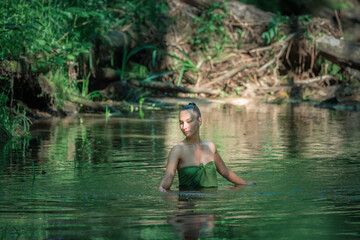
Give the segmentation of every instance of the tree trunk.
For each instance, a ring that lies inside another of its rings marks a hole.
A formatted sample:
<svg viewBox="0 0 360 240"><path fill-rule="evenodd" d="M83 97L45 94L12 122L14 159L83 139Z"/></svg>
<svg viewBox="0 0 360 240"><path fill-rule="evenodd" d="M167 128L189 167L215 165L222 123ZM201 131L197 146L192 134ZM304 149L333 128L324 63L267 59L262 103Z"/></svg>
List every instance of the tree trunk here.
<svg viewBox="0 0 360 240"><path fill-rule="evenodd" d="M239 22L241 21L244 24L257 25L261 25L270 21L274 14L260 10L251 5L245 4L238 1L227 1L228 9L228 13ZM176 0L178 1L202 10L205 10L211 7L212 4L217 4L221 5L223 3L217 0Z"/></svg>
<svg viewBox="0 0 360 240"><path fill-rule="evenodd" d="M317 45L320 52L323 56L333 62L353 68L360 69L360 47L357 46L348 41L334 38L330 36L324 35L316 40Z"/></svg>

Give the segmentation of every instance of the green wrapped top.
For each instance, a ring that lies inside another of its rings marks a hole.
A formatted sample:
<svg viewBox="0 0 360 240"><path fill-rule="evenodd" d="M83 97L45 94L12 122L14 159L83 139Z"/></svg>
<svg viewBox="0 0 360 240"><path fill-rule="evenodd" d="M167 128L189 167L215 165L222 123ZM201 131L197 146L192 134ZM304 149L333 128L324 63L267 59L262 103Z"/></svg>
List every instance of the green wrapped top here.
<svg viewBox="0 0 360 240"><path fill-rule="evenodd" d="M179 182L179 188L182 189L192 189L205 188L216 187L218 186L216 174L216 167L214 161L212 161L208 163L204 165L204 164L200 163L200 166L192 166L184 167L178 170Z"/></svg>

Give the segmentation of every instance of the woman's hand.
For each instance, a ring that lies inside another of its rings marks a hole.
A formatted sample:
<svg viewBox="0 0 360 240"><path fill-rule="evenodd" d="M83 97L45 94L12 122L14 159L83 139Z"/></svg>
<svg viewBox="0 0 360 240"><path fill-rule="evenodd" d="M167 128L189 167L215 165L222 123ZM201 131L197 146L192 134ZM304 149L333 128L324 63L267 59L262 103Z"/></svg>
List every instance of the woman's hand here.
<svg viewBox="0 0 360 240"><path fill-rule="evenodd" d="M246 185L256 185L256 182L252 181L248 181L250 182L246 182Z"/></svg>
<svg viewBox="0 0 360 240"><path fill-rule="evenodd" d="M158 190L161 192L167 192L167 190L161 186L159 186Z"/></svg>

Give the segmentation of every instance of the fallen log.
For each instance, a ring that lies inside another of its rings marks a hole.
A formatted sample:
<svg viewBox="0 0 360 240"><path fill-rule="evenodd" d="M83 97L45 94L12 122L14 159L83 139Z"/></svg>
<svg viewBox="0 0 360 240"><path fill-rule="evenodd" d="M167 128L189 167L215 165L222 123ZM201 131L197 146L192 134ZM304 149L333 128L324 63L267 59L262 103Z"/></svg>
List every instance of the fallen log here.
<svg viewBox="0 0 360 240"><path fill-rule="evenodd" d="M199 9L202 10L206 10L204 9L210 8L211 4L220 4L220 2L215 0L183 0L178 0L178 1L186 4Z"/></svg>
<svg viewBox="0 0 360 240"><path fill-rule="evenodd" d="M210 95L218 95L219 91L217 90L201 88L182 86L178 86L172 83L164 82L148 81L130 80L128 81L120 81L114 82L110 84L104 89L100 91L100 95L107 97L111 97L122 96L126 94L126 91L129 91L130 88L140 88L142 87L150 89L162 91L166 92L187 93L202 93Z"/></svg>
<svg viewBox="0 0 360 240"><path fill-rule="evenodd" d="M172 83L166 82L147 81L131 80L130 81L126 83L128 84L137 87L142 87L159 90L168 92L172 92L193 93L202 93L212 95L217 95L219 94L218 90L209 89L205 88L199 88L183 86L178 86Z"/></svg>
<svg viewBox="0 0 360 240"><path fill-rule="evenodd" d="M289 35L282 43L283 44L281 49L277 55L272 59L257 70L257 73L261 73L263 71L278 60L279 59L281 58L288 46L289 45L289 41L295 37L297 33L293 33Z"/></svg>
<svg viewBox="0 0 360 240"><path fill-rule="evenodd" d="M225 74L219 77L212 80L208 83L204 84L203 87L204 88L210 87L210 86L223 81L233 76L239 72L244 70L248 68L256 67L259 65L256 63L252 63L250 64L241 66L236 68L229 71Z"/></svg>
<svg viewBox="0 0 360 240"><path fill-rule="evenodd" d="M351 100L339 101L340 100L336 97L332 97L323 101L318 104L314 105L314 107L322 108L326 108L336 110L342 110L359 111L360 109L360 102L355 100Z"/></svg>
<svg viewBox="0 0 360 240"><path fill-rule="evenodd" d="M297 80L293 82L296 84L309 84L314 83L319 81L330 80L334 79L334 77L330 75L325 75L323 76L318 77L302 80Z"/></svg>
<svg viewBox="0 0 360 240"><path fill-rule="evenodd" d="M102 90L102 95L107 96L109 95L109 90L111 93L111 95L121 94L122 89L132 87L141 87L169 92L195 93L202 93L212 95L217 95L219 94L218 90L215 90L202 87L203 88L183 86L178 86L172 83L167 82L149 81L141 81L133 79L128 81L117 81L110 83L107 87ZM106 68L101 71L108 73L102 76L104 81L112 81L117 78L119 80L119 72L114 69Z"/></svg>
<svg viewBox="0 0 360 240"><path fill-rule="evenodd" d="M251 5L245 4L238 1L227 1L228 8L228 12L233 18L242 23L251 25L256 24L260 25L269 22L274 15L273 13L265 12ZM214 4L223 5L223 2L218 0L176 0L201 10L205 10L210 8Z"/></svg>
<svg viewBox="0 0 360 240"><path fill-rule="evenodd" d="M351 74L349 75L357 79L358 80L360 80L360 72L356 70L349 67L348 67L344 70L349 74Z"/></svg>
<svg viewBox="0 0 360 240"><path fill-rule="evenodd" d="M75 92L70 89L61 89L63 90L60 90L67 94L63 94L68 98L64 100L68 100L76 104L79 104L89 108L95 111L105 112L108 110L113 113L116 113L121 114L121 112L117 110L112 107L105 104L101 104L90 100L85 97L81 96ZM45 76L41 73L38 78L38 81L41 88L43 92L47 94L56 98L60 98L57 95L57 88L61 88L61 86L57 86ZM62 110L58 108L58 111L62 112Z"/></svg>
<svg viewBox="0 0 360 240"><path fill-rule="evenodd" d="M357 69L360 69L360 47L359 47L348 41L340 39L335 38L330 36L324 35L316 40L317 47L320 52L320 54L329 60L338 64Z"/></svg>
<svg viewBox="0 0 360 240"><path fill-rule="evenodd" d="M122 113L118 110L106 104L95 102L92 101L83 97L75 95L70 95L69 93L69 100L74 103L79 104L80 104L95 111L102 112L110 111L112 113L120 114Z"/></svg>
<svg viewBox="0 0 360 240"><path fill-rule="evenodd" d="M355 23L360 23L360 9L358 8L356 8L352 10L340 10L340 15L341 19L342 19Z"/></svg>

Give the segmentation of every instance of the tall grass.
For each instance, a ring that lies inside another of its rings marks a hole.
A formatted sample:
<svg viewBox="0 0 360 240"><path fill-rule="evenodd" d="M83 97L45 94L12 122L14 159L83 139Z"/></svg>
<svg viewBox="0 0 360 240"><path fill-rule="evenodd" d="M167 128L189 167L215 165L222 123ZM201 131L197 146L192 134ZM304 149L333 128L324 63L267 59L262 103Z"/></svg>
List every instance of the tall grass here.
<svg viewBox="0 0 360 240"><path fill-rule="evenodd" d="M27 135L29 131L30 125L30 121L26 114L25 110L18 105L16 108L11 109L8 107L10 99L8 98L9 92L9 86L6 79L1 79L2 87L0 93L0 142L7 140L13 137Z"/></svg>
<svg viewBox="0 0 360 240"><path fill-rule="evenodd" d="M12 137L12 126L9 114L9 112L6 107L7 101L8 103L8 98L4 92L1 92L0 95L0 141L2 140L6 140Z"/></svg>

